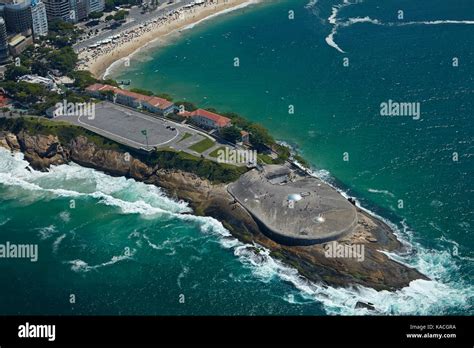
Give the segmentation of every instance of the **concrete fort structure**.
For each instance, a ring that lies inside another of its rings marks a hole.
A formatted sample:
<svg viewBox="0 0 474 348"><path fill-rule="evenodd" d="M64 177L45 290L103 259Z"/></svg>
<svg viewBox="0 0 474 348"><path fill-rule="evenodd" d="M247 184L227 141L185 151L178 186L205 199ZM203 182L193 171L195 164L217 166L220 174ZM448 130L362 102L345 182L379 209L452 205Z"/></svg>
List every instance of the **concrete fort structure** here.
<svg viewBox="0 0 474 348"><path fill-rule="evenodd" d="M290 245L311 245L335 240L353 231L357 224L358 219L356 207L347 200L333 188L316 178L308 176L301 176L286 166L269 165L259 169L254 169L241 176L238 181L228 186L228 191L258 222L267 236L281 244Z"/></svg>

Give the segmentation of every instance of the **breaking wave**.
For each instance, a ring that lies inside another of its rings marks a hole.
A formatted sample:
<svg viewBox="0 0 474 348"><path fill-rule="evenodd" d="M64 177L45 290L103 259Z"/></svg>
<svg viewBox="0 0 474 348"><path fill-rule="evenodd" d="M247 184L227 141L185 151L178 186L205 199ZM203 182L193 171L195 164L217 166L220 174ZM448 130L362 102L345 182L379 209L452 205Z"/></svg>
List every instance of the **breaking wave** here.
<svg viewBox="0 0 474 348"><path fill-rule="evenodd" d="M0 149L0 184L7 188L12 186L18 196L29 196L33 193L37 193L36 199L51 199L63 197L93 197L101 204L118 207L123 214L140 214L140 216L164 219L177 219L187 224L192 224L198 227L202 233L215 236L221 247L232 251L245 268L250 269L253 276L261 282L282 281L292 284L305 300L321 302L328 315L401 314L442 314L450 311L465 313L472 312L473 287L456 278L455 274L459 267L457 262L448 251L432 253L410 238L413 234L407 226L401 231L391 221L386 221L394 230L397 235L419 251L408 255L388 254L391 258L415 268L430 277L432 281L416 280L407 287L395 292L379 291L359 286L344 288L336 288L311 282L299 274L297 270L284 264L270 256L271 251L257 244L246 244L239 241L230 234L219 221L209 217L202 217L188 214L191 210L186 203L175 201L163 195L159 188L128 179L111 177L92 169L80 167L76 165L64 165L51 168L50 172L42 173L25 169L28 164L23 158L22 154L11 155L8 151ZM96 264L92 264L80 258L64 262L73 272L84 273L101 269L133 258L137 250L133 249L130 255L114 255L110 260ZM176 241L166 241L158 245L152 242L148 236L135 231L128 238L141 238L150 247L157 250L170 249ZM43 227L38 233L42 239L48 240L58 232L54 225ZM61 234L51 244L55 253L67 235ZM328 183L331 175L326 170L312 173ZM294 296L288 295L281 299L290 303L295 303ZM371 304L372 309L358 307L359 302ZM188 270L179 279L180 283Z"/></svg>
<svg viewBox="0 0 474 348"><path fill-rule="evenodd" d="M373 19L367 16L363 17L348 18L343 20L338 19L338 14L342 9L352 5L362 4L363 0L356 0L352 2L349 0L343 0L343 2L332 7L331 13L327 19L327 21L332 27L330 33L326 36L325 41L329 46L334 48L341 53L347 53L336 43L335 38L338 33L338 28L346 28L355 24L366 23L377 25L392 27L396 27L418 25L474 25L474 20L434 20L428 21L388 22L384 23L377 19ZM318 0L312 0L305 7L310 10L319 17L320 12L315 10L318 4Z"/></svg>

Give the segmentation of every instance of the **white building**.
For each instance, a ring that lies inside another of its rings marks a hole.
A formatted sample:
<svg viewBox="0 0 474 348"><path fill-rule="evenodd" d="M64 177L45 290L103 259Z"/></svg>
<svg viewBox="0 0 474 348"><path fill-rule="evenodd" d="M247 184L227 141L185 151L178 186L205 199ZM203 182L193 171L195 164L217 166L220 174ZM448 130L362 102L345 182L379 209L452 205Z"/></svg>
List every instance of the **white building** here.
<svg viewBox="0 0 474 348"><path fill-rule="evenodd" d="M45 87L51 91L53 91L58 92L59 90L55 82L50 78L48 78L36 75L24 75L18 78L19 83L21 81L29 83L38 84L45 86Z"/></svg>
<svg viewBox="0 0 474 348"><path fill-rule="evenodd" d="M46 7L44 3L40 1L33 0L31 10L32 16L32 20L33 34L35 38L42 36L46 36L48 33L48 27Z"/></svg>

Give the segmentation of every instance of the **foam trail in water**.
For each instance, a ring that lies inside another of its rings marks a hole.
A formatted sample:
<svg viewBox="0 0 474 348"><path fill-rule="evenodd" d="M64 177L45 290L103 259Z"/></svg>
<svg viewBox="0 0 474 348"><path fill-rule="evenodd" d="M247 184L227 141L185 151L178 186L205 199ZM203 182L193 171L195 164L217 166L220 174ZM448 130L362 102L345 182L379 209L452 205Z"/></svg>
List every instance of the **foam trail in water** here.
<svg viewBox="0 0 474 348"><path fill-rule="evenodd" d="M461 24L470 25L474 25L474 20L441 20L421 21L399 22L395 22L383 23L377 19L373 19L367 16L365 17L361 17L349 18L343 21L338 20L337 16L342 9L349 6L358 4L363 2L363 0L357 0L353 2L345 0L343 2L332 7L330 16L326 19L332 27L331 31L325 39L326 43L341 53L346 53L335 41L335 37L338 33L338 29L342 27L346 28L355 24L366 23L384 26L399 26L422 25L439 25L454 24L463 25ZM317 0L311 1L306 5L306 9L310 9L319 16L319 12L314 10L318 2Z"/></svg>
<svg viewBox="0 0 474 348"><path fill-rule="evenodd" d="M122 261L132 259L136 252L134 248L130 254L131 255L123 255L113 256L109 261L105 262L95 265L91 266L86 262L82 260L78 259L70 261L64 262L71 265L71 270L79 273L84 272L88 272L92 270L97 270L104 267L110 266Z"/></svg>

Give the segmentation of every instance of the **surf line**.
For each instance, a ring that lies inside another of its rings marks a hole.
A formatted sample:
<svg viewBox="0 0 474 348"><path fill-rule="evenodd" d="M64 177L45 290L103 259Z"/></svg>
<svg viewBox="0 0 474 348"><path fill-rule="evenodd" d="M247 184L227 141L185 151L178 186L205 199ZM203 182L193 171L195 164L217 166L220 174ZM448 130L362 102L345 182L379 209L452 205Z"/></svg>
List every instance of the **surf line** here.
<svg viewBox="0 0 474 348"><path fill-rule="evenodd" d="M445 25L449 24L454 25L474 25L474 21L470 20L444 20L422 21L400 22L391 22L383 23L377 19L373 19L367 16L365 17L361 17L349 18L345 21L339 22L336 17L339 9L346 6L342 6L338 7L333 7L333 12L328 20L333 26L331 33L325 38L326 43L330 46L334 48L341 53L346 53L335 41L334 37L335 37L339 28L342 27L346 28L355 24L366 23L376 25L392 27L396 27L416 25Z"/></svg>

